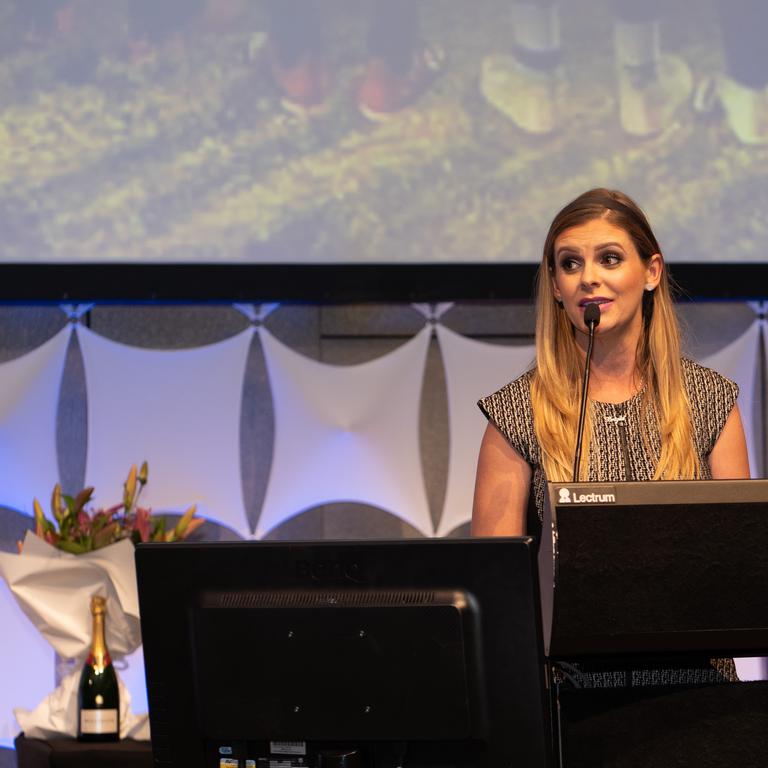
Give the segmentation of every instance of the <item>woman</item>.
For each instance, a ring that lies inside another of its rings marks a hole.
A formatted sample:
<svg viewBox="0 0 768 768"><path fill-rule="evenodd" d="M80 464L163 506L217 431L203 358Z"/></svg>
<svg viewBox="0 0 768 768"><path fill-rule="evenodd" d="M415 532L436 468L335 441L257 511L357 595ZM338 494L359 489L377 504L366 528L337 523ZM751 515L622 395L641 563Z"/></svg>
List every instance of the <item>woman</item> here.
<svg viewBox="0 0 768 768"><path fill-rule="evenodd" d="M472 524L473 536L536 534L536 518L525 520L531 485L540 520L546 481L571 481L582 375L588 337L583 318L586 303L598 303L601 315L596 329L590 376L589 398L580 478L599 481L749 477L746 443L736 400L738 389L731 381L680 356L679 331L663 257L646 217L631 199L617 190L591 189L558 212L547 235L537 284L536 365L532 370L478 404L490 420L480 449Z"/></svg>
<svg viewBox="0 0 768 768"><path fill-rule="evenodd" d="M572 480L582 378L588 338L583 314L588 303L597 303L600 311L590 368L589 403L585 424L580 478L595 481L749 478L749 469L745 437L736 401L738 386L715 372L681 357L678 326L661 249L642 210L622 192L596 188L581 195L557 214L547 235L537 283L536 367L478 403L489 420L479 455L472 523L473 536L539 534L546 482ZM736 675L731 660L721 660L715 665L728 679Z"/></svg>

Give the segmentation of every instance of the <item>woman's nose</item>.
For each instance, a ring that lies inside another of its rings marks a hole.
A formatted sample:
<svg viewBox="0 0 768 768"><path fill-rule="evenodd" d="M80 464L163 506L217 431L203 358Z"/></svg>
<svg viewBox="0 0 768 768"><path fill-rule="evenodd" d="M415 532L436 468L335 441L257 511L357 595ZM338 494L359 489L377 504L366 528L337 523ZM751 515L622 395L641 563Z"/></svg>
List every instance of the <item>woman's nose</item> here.
<svg viewBox="0 0 768 768"><path fill-rule="evenodd" d="M590 288L599 285L599 270L593 265L589 263L586 263L582 272L582 282L584 286Z"/></svg>

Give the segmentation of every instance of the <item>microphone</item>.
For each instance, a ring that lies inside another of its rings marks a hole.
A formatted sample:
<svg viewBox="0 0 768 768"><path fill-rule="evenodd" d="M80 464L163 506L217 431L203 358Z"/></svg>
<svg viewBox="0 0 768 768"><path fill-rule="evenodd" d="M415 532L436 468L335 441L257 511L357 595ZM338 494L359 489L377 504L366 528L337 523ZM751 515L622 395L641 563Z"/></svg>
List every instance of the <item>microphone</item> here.
<svg viewBox="0 0 768 768"><path fill-rule="evenodd" d="M573 482L579 482L579 471L581 459L583 433L587 399L591 357L594 339L594 332L600 321L601 316L599 305L595 303L590 303L585 306L584 322L589 331L589 337L584 370L581 398L574 466L573 471Z"/></svg>

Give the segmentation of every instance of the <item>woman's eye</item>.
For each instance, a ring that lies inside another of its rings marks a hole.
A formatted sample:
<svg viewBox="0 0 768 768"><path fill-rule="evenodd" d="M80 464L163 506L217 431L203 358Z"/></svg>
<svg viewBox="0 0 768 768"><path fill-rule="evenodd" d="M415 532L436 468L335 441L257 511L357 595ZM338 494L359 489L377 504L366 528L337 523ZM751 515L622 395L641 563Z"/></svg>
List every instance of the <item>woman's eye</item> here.
<svg viewBox="0 0 768 768"><path fill-rule="evenodd" d="M606 253L601 257L604 263L609 266L613 266L617 265L622 262L621 256L615 253Z"/></svg>
<svg viewBox="0 0 768 768"><path fill-rule="evenodd" d="M569 257L561 259L560 265L562 270L566 272L571 272L575 270L579 267L579 263L577 259Z"/></svg>

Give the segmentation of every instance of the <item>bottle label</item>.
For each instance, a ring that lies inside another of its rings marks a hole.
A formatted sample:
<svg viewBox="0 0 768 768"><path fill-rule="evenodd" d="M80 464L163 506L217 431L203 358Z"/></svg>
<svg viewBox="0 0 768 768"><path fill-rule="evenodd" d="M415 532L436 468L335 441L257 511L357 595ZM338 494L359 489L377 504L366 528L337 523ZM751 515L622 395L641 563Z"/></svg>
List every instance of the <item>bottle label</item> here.
<svg viewBox="0 0 768 768"><path fill-rule="evenodd" d="M116 733L118 729L118 709L83 709L80 714L80 730L82 734L105 734Z"/></svg>

